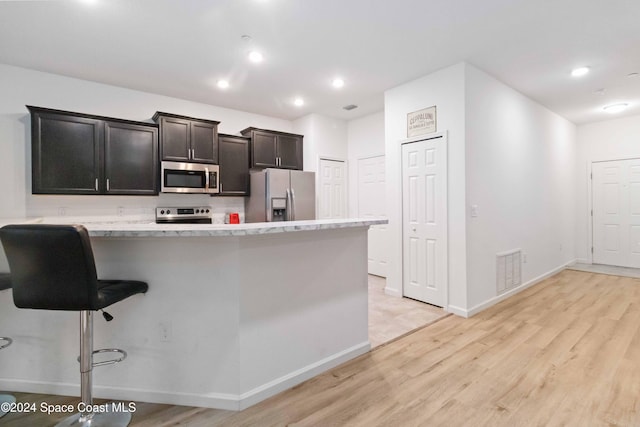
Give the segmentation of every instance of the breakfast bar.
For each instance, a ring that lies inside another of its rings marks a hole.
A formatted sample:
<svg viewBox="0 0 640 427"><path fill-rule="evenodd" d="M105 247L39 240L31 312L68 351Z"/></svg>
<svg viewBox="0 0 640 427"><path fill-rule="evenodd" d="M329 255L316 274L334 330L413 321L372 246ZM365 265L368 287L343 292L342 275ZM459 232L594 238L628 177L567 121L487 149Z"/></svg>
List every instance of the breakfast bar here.
<svg viewBox="0 0 640 427"><path fill-rule="evenodd" d="M84 224L90 233L99 279L124 278L148 282L150 291L144 295L136 295L107 309L115 319L108 324L97 315L94 327L95 348L121 347L130 355L123 363L94 369L94 396L104 398L241 410L369 350L367 323L367 227L387 221L371 219L290 221L285 223L226 224L158 224L146 222L67 220ZM0 322L4 333L14 338L14 344L0 364L0 390L68 395L79 395L77 356L77 314L70 312L19 310L13 306L9 292L0 295ZM44 218L31 221L60 224L60 218ZM0 271L7 271L6 260L1 256Z"/></svg>

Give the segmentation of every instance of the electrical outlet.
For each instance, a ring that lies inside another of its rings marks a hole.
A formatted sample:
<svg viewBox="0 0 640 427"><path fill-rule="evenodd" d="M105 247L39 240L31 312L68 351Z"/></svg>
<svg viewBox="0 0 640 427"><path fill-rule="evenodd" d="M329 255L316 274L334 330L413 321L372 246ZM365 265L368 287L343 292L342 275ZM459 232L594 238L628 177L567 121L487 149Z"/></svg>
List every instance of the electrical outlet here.
<svg viewBox="0 0 640 427"><path fill-rule="evenodd" d="M125 208L123 207L118 207L117 210L117 215L120 216L124 216L125 212Z"/></svg>
<svg viewBox="0 0 640 427"><path fill-rule="evenodd" d="M61 216L66 216L67 212L67 208L65 207L59 207L58 210L58 215Z"/></svg>
<svg viewBox="0 0 640 427"><path fill-rule="evenodd" d="M471 217L478 217L478 205L471 205Z"/></svg>
<svg viewBox="0 0 640 427"><path fill-rule="evenodd" d="M159 337L161 342L171 342L172 338L172 327L171 322L160 322L158 327L159 333Z"/></svg>

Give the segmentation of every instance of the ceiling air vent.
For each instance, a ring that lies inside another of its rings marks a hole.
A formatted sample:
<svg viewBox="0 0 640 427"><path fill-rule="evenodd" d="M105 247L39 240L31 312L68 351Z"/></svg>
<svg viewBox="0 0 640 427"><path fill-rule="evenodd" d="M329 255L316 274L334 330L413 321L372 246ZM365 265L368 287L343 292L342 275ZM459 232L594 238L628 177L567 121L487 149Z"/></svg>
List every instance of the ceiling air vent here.
<svg viewBox="0 0 640 427"><path fill-rule="evenodd" d="M342 108L348 111L358 108L358 106L353 104L350 104L345 106Z"/></svg>

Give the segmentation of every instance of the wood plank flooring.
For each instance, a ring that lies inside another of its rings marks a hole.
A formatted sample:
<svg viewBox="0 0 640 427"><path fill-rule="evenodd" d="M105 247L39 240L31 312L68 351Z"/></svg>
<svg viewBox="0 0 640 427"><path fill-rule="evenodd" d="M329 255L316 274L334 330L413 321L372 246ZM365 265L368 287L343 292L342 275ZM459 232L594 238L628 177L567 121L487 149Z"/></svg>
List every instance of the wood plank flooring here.
<svg viewBox="0 0 640 427"><path fill-rule="evenodd" d="M620 277L566 270L559 274L469 319L450 316L312 379L242 412L139 403L131 425L136 426L343 426L639 426L640 420L640 279ZM11 414L0 420L0 424L11 426L52 426L59 417L36 414L24 416ZM19 401L77 401L71 398L15 393Z"/></svg>

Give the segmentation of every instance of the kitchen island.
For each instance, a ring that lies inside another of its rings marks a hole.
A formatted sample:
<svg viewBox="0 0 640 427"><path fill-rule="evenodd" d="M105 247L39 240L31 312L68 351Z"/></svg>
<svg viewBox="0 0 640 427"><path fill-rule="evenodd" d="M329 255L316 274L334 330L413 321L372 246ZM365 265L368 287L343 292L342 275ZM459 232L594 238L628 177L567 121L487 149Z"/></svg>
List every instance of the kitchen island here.
<svg viewBox="0 0 640 427"><path fill-rule="evenodd" d="M119 347L130 354L124 363L94 369L94 393L95 397L240 410L370 350L367 321L367 229L386 220L326 220L227 225L131 223L83 220L71 221L63 218L65 222L83 223L89 231L96 261L99 279L122 278L149 282L149 293L129 298L107 309L116 318L108 324L98 315L94 322L94 348ZM0 323L3 335L13 337L14 345L0 354L0 390L70 395L79 395L78 346L79 327L77 313L16 309L8 291L0 294ZM36 222L61 223L61 219L45 218ZM0 271L6 271L6 259L1 259Z"/></svg>

